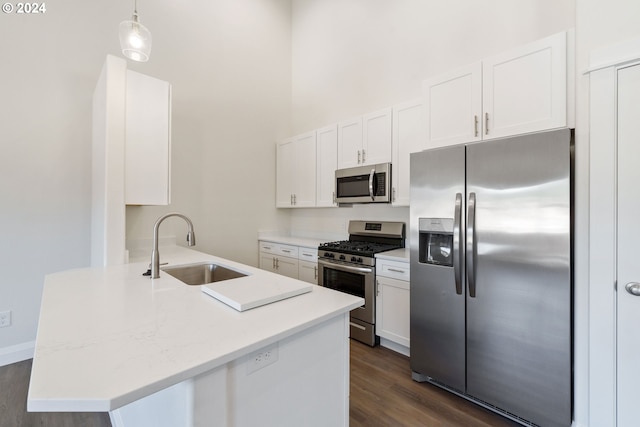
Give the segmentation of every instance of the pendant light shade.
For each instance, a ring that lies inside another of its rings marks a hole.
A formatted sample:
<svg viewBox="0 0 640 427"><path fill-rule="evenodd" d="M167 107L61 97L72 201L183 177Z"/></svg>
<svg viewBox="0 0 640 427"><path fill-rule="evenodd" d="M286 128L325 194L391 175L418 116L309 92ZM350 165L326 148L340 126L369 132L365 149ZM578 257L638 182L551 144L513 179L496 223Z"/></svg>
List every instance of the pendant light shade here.
<svg viewBox="0 0 640 427"><path fill-rule="evenodd" d="M120 43L123 55L128 58L135 61L142 62L148 61L150 54L152 42L152 36L148 29L139 22L136 3L134 1L134 12L131 20L121 22L119 28L119 35Z"/></svg>

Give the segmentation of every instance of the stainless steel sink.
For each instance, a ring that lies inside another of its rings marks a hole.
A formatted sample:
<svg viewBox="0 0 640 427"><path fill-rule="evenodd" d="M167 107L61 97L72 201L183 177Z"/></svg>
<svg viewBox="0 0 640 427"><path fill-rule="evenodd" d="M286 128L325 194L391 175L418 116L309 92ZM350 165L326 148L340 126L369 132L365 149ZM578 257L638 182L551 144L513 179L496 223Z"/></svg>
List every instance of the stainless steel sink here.
<svg viewBox="0 0 640 427"><path fill-rule="evenodd" d="M161 270L188 285L200 285L238 278L247 276L246 274L228 268L223 266L212 263L200 263L195 264L165 267Z"/></svg>

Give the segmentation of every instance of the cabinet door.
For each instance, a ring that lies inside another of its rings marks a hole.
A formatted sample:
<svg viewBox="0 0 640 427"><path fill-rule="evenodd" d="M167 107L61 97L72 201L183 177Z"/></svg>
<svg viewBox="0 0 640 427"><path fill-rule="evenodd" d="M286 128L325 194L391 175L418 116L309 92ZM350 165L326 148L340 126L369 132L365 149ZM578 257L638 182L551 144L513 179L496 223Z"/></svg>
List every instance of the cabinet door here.
<svg viewBox="0 0 640 427"><path fill-rule="evenodd" d="M282 142L277 145L277 157L276 174L277 178L276 189L276 207L291 207L293 204L293 195L294 191L293 184L293 179L295 168L295 147L293 138Z"/></svg>
<svg viewBox="0 0 640 427"><path fill-rule="evenodd" d="M410 324L410 318L409 314L410 306L410 292L409 282L383 277L377 277L377 284L376 313L376 332L380 337L388 339L409 348Z"/></svg>
<svg viewBox="0 0 640 427"><path fill-rule="evenodd" d="M483 85L484 139L513 135L567 126L567 35L563 32L537 41L520 48L483 60Z"/></svg>
<svg viewBox="0 0 640 427"><path fill-rule="evenodd" d="M275 267L275 255L263 252L262 252L259 253L260 258L259 263L259 268L265 270L272 272L276 272Z"/></svg>
<svg viewBox="0 0 640 427"><path fill-rule="evenodd" d="M357 166L361 164L362 148L362 117L357 118L341 122L338 125L338 155L337 159L338 163L338 169Z"/></svg>
<svg viewBox="0 0 640 427"><path fill-rule="evenodd" d="M282 275L290 277L296 279L298 278L298 260L296 259L286 257L278 256L275 261L276 265L275 272Z"/></svg>
<svg viewBox="0 0 640 427"><path fill-rule="evenodd" d="M295 143L294 175L292 179L294 199L294 207L311 207L315 206L316 194L316 131L295 137Z"/></svg>
<svg viewBox="0 0 640 427"><path fill-rule="evenodd" d="M337 168L337 125L334 124L318 130L316 144L316 206L321 207L329 207L336 206L335 199L335 171Z"/></svg>
<svg viewBox="0 0 640 427"><path fill-rule="evenodd" d="M424 107L421 99L393 106L393 115L392 164L392 203L396 206L409 206L410 178L410 153L421 151L424 141Z"/></svg>
<svg viewBox="0 0 640 427"><path fill-rule="evenodd" d="M298 279L314 284L318 284L317 281L317 262L312 262L304 261L300 260L298 268Z"/></svg>
<svg viewBox="0 0 640 427"><path fill-rule="evenodd" d="M170 83L128 70L127 72L125 146L125 203L131 205L170 205L171 140L170 136L171 108L171 88Z"/></svg>
<svg viewBox="0 0 640 427"><path fill-rule="evenodd" d="M447 73L434 77L423 82L423 92L425 108L426 126L425 149L481 140L482 128L482 63L477 62Z"/></svg>
<svg viewBox="0 0 640 427"><path fill-rule="evenodd" d="M392 122L392 109L388 108L367 114L363 118L363 139L361 155L361 164L366 165L370 165L387 162L391 162Z"/></svg>

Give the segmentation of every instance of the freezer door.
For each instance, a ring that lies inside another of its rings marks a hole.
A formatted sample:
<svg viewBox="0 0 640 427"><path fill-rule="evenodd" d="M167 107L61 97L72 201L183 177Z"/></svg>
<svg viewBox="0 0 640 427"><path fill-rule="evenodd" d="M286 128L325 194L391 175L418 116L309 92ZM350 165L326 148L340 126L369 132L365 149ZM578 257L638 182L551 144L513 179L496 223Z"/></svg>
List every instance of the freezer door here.
<svg viewBox="0 0 640 427"><path fill-rule="evenodd" d="M464 145L452 148L438 149L412 154L410 166L411 180L410 224L411 280L410 317L411 367L415 379L424 380L429 377L459 391L465 391L465 299L462 258L463 254L464 204L465 186L464 182L465 154Z"/></svg>
<svg viewBox="0 0 640 427"><path fill-rule="evenodd" d="M467 279L467 393L475 397L541 426L569 426L571 422L571 380L572 376L571 335L572 316L571 259L570 129L467 145Z"/></svg>

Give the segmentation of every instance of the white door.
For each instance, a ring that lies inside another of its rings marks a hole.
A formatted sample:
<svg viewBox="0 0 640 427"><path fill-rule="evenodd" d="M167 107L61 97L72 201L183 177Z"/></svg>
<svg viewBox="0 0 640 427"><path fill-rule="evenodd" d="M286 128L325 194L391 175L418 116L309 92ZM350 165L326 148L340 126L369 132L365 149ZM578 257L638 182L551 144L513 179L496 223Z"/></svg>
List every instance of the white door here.
<svg viewBox="0 0 640 427"><path fill-rule="evenodd" d="M638 247L640 240L640 169L637 164L640 157L640 129L637 125L640 100L640 65L618 70L618 206L617 213L618 219L617 296L617 426L622 427L638 425L639 419L637 407L640 390L640 368L638 362L640 358L640 296L635 296L624 288L629 284L636 283L640 293L640 261Z"/></svg>

